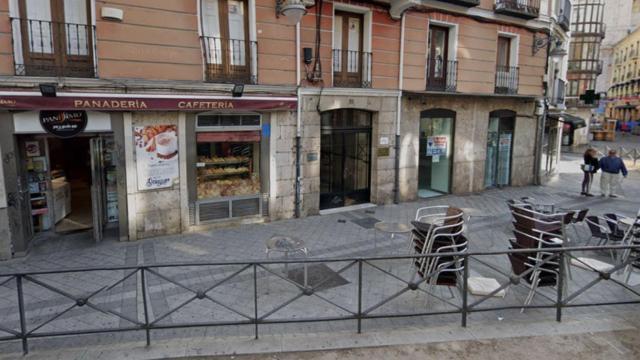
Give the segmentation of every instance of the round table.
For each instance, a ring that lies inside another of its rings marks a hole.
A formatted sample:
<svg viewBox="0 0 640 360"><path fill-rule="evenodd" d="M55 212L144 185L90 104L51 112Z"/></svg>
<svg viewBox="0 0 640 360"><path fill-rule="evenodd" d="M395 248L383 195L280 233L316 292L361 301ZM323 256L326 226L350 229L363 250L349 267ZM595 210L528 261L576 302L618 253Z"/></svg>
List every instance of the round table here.
<svg viewBox="0 0 640 360"><path fill-rule="evenodd" d="M374 248L377 253L377 232L382 232L390 235L393 240L396 234L407 234L411 232L412 228L406 224L394 222L386 222L382 221L384 222L379 222L374 225L376 231L376 235L374 239Z"/></svg>
<svg viewBox="0 0 640 360"><path fill-rule="evenodd" d="M284 253L285 259L288 259L290 253L300 253L307 257L308 255L308 250L303 240L292 236L278 235L274 235L266 241L266 255L269 260L272 252L279 252ZM307 264L304 262L304 286L307 287ZM285 275L288 275L288 263L284 264ZM268 285L268 278L267 280L267 287Z"/></svg>

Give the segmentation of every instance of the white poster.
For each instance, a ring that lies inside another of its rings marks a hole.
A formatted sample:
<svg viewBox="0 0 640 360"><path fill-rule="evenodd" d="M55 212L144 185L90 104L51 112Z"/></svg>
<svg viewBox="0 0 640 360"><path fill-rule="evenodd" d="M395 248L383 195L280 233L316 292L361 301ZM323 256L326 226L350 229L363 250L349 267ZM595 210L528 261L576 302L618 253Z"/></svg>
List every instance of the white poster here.
<svg viewBox="0 0 640 360"><path fill-rule="evenodd" d="M447 156L448 136L444 135L437 135L435 136L431 136L427 137L427 143L426 156Z"/></svg>
<svg viewBox="0 0 640 360"><path fill-rule="evenodd" d="M170 187L179 180L178 146L177 129L176 125L154 125L150 126L138 126L134 127L134 136L136 152L137 173L138 183L138 190L146 190Z"/></svg>

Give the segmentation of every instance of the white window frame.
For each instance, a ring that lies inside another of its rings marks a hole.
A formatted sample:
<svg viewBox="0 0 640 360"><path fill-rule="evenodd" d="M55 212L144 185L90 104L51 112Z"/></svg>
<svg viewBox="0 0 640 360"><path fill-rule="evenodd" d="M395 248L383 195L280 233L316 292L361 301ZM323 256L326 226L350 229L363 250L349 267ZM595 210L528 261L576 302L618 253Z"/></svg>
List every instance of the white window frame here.
<svg viewBox="0 0 640 360"><path fill-rule="evenodd" d="M519 67L519 56L520 38L519 34L501 31L498 31L498 37L505 37L510 38L511 42L510 47L510 57L509 61L510 63L510 67ZM497 44L497 37L496 42Z"/></svg>
<svg viewBox="0 0 640 360"><path fill-rule="evenodd" d="M255 0L248 0L247 2L249 37L248 42L257 42L256 12L256 4ZM248 46L251 52L250 57L251 77L257 79L258 69L257 47ZM202 0L197 0L198 35L200 37L202 37L204 32L203 29L201 9L201 5ZM202 56L202 80L206 81L206 65L204 56ZM202 45L202 41L200 41L201 53L204 54L205 50Z"/></svg>
<svg viewBox="0 0 640 360"><path fill-rule="evenodd" d="M357 14L363 14L363 37L362 52L372 52L372 13L371 9L367 7L343 3L333 2L332 22L331 50L335 49L335 46L333 34L333 30L335 18L335 11L342 11ZM362 81L372 83L372 69L369 69L368 75L363 73L363 77ZM334 69L333 56L331 56L331 69ZM333 85L333 71L331 71L331 82Z"/></svg>
<svg viewBox="0 0 640 360"><path fill-rule="evenodd" d="M11 25L13 41L14 74L15 72L15 64L24 64L24 57L22 45L22 36L20 26L16 26L12 23ZM98 78L98 65L96 35L93 30L96 25L96 7L95 0L90 0L89 4L90 6L90 22L92 27L91 31L92 43L93 62L95 71L94 77ZM9 0L9 15L11 19L16 18L20 18L19 5L19 0ZM254 1L256 0L249 0Z"/></svg>
<svg viewBox="0 0 640 360"><path fill-rule="evenodd" d="M447 22L436 20L432 20L430 19L428 24L429 28L432 25L449 28L448 42L447 61L457 61L458 39L458 29L459 25L456 23ZM429 33L426 40L427 44L427 50L425 56L428 59L429 51Z"/></svg>

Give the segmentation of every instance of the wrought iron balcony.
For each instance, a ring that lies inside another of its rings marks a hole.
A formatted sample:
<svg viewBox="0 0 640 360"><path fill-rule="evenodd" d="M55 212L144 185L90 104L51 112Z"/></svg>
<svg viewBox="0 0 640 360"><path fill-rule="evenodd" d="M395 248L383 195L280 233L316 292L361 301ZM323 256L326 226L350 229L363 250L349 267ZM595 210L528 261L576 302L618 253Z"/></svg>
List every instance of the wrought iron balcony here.
<svg viewBox="0 0 640 360"><path fill-rule="evenodd" d="M257 67L257 43L254 41L249 41L216 37L203 36L201 38L203 46L205 65L205 79L210 82L256 84L257 80L255 68Z"/></svg>
<svg viewBox="0 0 640 360"><path fill-rule="evenodd" d="M15 68L16 75L27 76L85 77L94 77L96 73L94 59L95 49L94 45L95 29L93 25L57 22L41 20L12 18L11 22L14 41L20 50L16 57Z"/></svg>
<svg viewBox="0 0 640 360"><path fill-rule="evenodd" d="M593 59L578 59L576 60L569 60L568 65L568 71L574 73L590 73L601 74L603 69L603 63L601 60Z"/></svg>
<svg viewBox="0 0 640 360"><path fill-rule="evenodd" d="M517 94L518 90L519 76L519 67L501 66L496 66L495 89L495 94Z"/></svg>
<svg viewBox="0 0 640 360"><path fill-rule="evenodd" d="M439 1L467 7L474 7L479 5L481 1L477 0L441 0Z"/></svg>
<svg viewBox="0 0 640 360"><path fill-rule="evenodd" d="M508 15L522 18L529 19L537 18L539 15L540 4L540 0L497 0L494 7L496 13Z"/></svg>
<svg viewBox="0 0 640 360"><path fill-rule="evenodd" d="M456 92L457 88L457 83L458 61L445 61L441 59L428 59L427 64L427 77L426 90L431 91Z"/></svg>
<svg viewBox="0 0 640 360"><path fill-rule="evenodd" d="M356 51L339 49L333 49L333 83L334 87L361 88L371 88L371 62L372 54L369 52Z"/></svg>

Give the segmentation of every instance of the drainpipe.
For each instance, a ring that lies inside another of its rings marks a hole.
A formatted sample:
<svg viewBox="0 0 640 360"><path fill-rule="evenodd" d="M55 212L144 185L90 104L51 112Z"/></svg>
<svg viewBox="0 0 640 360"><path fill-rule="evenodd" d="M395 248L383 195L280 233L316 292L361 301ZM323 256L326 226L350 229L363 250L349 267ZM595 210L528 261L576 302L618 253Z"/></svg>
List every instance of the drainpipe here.
<svg viewBox="0 0 640 360"><path fill-rule="evenodd" d="M403 77L404 46L405 26L405 14L403 13L401 17L400 51L399 68L399 78L398 85L396 126L395 143L395 171L394 194L394 203L397 204L400 202L400 191L399 187L400 181L399 177L400 173L400 151L401 133L400 129L402 105L401 103L402 99Z"/></svg>
<svg viewBox="0 0 640 360"><path fill-rule="evenodd" d="M534 185L542 185L542 167L540 163L542 156L542 143L544 136L544 129L546 125L547 115L549 106L547 100L549 96L549 60L549 54L551 50L551 41L548 41L546 48L547 60L545 63L545 73L547 76L547 82L543 84L543 92L544 96L542 100L543 114L537 118L537 126L535 138L535 143L536 143L534 155ZM536 102L536 110L538 106Z"/></svg>
<svg viewBox="0 0 640 360"><path fill-rule="evenodd" d="M295 204L294 213L296 218L300 218L301 208L301 188L302 184L301 173L301 163L300 159L301 153L301 116L302 102L300 84L301 80L300 69L300 23L296 23L296 92L297 98L296 121L295 153L295 165L296 169L295 174Z"/></svg>

